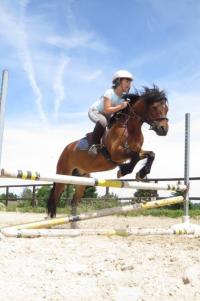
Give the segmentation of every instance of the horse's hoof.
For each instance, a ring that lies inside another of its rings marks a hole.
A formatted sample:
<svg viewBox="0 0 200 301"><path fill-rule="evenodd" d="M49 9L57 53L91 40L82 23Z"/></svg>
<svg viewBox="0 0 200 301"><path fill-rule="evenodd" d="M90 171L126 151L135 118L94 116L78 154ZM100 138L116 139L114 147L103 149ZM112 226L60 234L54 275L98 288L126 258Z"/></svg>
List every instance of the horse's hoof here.
<svg viewBox="0 0 200 301"><path fill-rule="evenodd" d="M142 177L141 179L140 174L139 172L137 173L136 174L136 181L142 181Z"/></svg>
<svg viewBox="0 0 200 301"><path fill-rule="evenodd" d="M122 176L121 171L119 169L117 173L117 178L121 178Z"/></svg>

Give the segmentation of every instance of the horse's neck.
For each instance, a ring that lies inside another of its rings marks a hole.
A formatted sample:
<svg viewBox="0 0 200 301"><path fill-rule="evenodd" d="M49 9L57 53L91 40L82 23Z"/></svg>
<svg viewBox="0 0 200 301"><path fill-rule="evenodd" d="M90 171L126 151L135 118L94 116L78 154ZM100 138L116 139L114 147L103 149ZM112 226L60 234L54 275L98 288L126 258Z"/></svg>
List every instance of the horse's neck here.
<svg viewBox="0 0 200 301"><path fill-rule="evenodd" d="M114 126L115 129L124 128L126 128L129 133L133 132L135 133L139 131L139 132L141 131L141 127L143 122L139 116L140 115L136 115L132 114L133 115L128 115L125 117L118 120Z"/></svg>
<svg viewBox="0 0 200 301"><path fill-rule="evenodd" d="M125 137L126 140L128 136L140 135L141 133L141 128L142 124L141 119L138 119L137 116L132 117L127 115L120 118L112 125L110 129L107 129L105 132L104 139L102 140L106 141L107 136L110 137L117 137L124 135Z"/></svg>

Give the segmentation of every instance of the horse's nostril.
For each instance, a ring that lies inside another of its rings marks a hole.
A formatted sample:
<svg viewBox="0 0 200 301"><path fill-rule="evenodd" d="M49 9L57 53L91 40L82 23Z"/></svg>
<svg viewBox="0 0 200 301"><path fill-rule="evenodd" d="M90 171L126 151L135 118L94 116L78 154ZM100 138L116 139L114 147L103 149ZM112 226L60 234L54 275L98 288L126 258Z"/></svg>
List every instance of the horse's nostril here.
<svg viewBox="0 0 200 301"><path fill-rule="evenodd" d="M162 126L161 127L161 133L162 131L163 135L166 135L168 131L168 129L166 127Z"/></svg>

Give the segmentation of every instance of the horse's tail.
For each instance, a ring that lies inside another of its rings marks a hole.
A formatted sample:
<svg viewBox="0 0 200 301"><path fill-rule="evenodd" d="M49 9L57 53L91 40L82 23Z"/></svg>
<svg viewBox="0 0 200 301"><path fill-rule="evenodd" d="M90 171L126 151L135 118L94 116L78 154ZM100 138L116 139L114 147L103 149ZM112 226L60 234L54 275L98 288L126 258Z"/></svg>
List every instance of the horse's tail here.
<svg viewBox="0 0 200 301"><path fill-rule="evenodd" d="M47 203L47 209L48 215L52 218L56 216L56 206L55 197L54 195L56 183L53 183L53 186L50 192L50 193Z"/></svg>

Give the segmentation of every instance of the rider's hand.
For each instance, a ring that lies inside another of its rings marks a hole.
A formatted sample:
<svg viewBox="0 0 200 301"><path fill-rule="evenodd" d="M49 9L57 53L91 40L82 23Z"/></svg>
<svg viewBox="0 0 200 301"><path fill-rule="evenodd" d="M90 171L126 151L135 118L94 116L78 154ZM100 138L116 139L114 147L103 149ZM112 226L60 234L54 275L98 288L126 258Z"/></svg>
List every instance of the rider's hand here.
<svg viewBox="0 0 200 301"><path fill-rule="evenodd" d="M121 104L121 109L125 109L127 107L128 103L129 102L125 101Z"/></svg>

